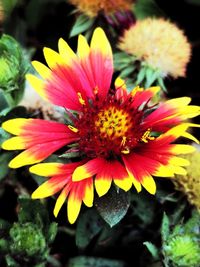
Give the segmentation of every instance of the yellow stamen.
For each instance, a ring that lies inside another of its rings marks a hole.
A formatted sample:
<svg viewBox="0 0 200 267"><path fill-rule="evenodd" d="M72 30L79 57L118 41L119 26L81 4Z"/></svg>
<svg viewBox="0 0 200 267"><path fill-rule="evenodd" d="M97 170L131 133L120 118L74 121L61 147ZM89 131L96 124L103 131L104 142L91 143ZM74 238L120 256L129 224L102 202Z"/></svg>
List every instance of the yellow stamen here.
<svg viewBox="0 0 200 267"><path fill-rule="evenodd" d="M78 129L70 125L68 125L68 128L73 132L77 133L78 131Z"/></svg>
<svg viewBox="0 0 200 267"><path fill-rule="evenodd" d="M143 143L148 143L149 140L153 140L156 138L151 136L150 135L151 131L150 128L148 129L147 130L143 135L141 138L141 141L145 142Z"/></svg>
<svg viewBox="0 0 200 267"><path fill-rule="evenodd" d="M85 105L85 101L82 97L81 93L79 92L77 93L79 101L81 105Z"/></svg>
<svg viewBox="0 0 200 267"><path fill-rule="evenodd" d="M126 142L126 139L128 139L124 136L122 137L121 146L124 146Z"/></svg>
<svg viewBox="0 0 200 267"><path fill-rule="evenodd" d="M129 154L130 152L130 150L127 146L125 149L120 152L124 154Z"/></svg>
<svg viewBox="0 0 200 267"><path fill-rule="evenodd" d="M127 139L124 135L122 138L121 145L123 148L123 150L121 150L121 153L125 154L129 154L130 153L130 149L128 147L124 147L126 143Z"/></svg>

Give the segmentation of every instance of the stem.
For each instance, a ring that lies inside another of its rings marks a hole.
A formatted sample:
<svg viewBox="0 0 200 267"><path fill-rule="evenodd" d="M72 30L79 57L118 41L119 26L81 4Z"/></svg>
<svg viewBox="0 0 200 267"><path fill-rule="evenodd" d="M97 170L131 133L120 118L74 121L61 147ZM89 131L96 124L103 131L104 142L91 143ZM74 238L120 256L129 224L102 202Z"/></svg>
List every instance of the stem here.
<svg viewBox="0 0 200 267"><path fill-rule="evenodd" d="M9 106L10 107L14 107L15 106L15 102L10 94L6 93L5 92L4 97L6 101Z"/></svg>

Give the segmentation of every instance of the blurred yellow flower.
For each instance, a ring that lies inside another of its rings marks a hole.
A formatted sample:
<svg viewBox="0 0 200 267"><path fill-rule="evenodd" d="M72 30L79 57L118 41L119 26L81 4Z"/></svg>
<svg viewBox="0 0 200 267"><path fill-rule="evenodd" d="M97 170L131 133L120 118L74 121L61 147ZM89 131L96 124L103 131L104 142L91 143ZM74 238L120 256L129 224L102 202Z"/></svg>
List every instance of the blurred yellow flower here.
<svg viewBox="0 0 200 267"><path fill-rule="evenodd" d="M77 9L91 17L97 16L100 11L102 11L106 14L108 15L113 13L117 11L121 11L130 10L131 8L132 0L93 0L95 1L87 0L69 0L69 2L77 7Z"/></svg>
<svg viewBox="0 0 200 267"><path fill-rule="evenodd" d="M186 70L186 66L190 59L191 53L191 47L187 39L182 30L181 30L174 24L168 21L161 18L148 18L148 19L137 21L135 25L131 26L128 30L126 30L121 38L118 46L122 50L137 57L141 61L152 68L160 71L163 77L170 75L175 78L180 77L184 77Z"/></svg>
<svg viewBox="0 0 200 267"><path fill-rule="evenodd" d="M195 205L200 211L200 170L199 165L200 167L200 151L198 150L193 153L188 155L184 155L184 158L189 160L190 161L190 165L186 167L187 172L187 176L183 176L177 175L177 179L173 180L177 190L181 191L186 194L187 197L189 202L193 205Z"/></svg>

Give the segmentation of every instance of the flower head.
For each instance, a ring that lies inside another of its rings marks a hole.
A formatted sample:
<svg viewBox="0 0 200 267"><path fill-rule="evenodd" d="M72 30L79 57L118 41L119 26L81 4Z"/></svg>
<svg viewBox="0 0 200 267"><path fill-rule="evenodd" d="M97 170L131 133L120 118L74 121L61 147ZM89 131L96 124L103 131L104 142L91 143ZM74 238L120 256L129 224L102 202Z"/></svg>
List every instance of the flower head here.
<svg viewBox="0 0 200 267"><path fill-rule="evenodd" d="M182 153L188 153L194 151L193 147L189 145L174 144L175 140L181 136L197 141L194 136L186 132L189 126L199 127L199 125L183 122L185 119L194 117L200 114L200 107L187 105L192 99L185 97L170 100L151 106L150 101L159 90L156 86L145 90L138 87L128 93L124 81L118 78L115 83L115 89L110 89L113 70L112 51L109 43L102 29L98 28L94 31L90 48L84 36L79 35L77 56L63 39L59 40L59 53L47 48L43 50L49 68L34 60L33 65L42 78L29 74L26 78L42 97L56 105L64 107L71 121L65 124L37 119L14 119L4 122L1 126L7 131L16 135L3 143L2 147L9 150L18 149L25 150L9 162L9 166L15 168L39 162L43 160L60 148L72 150L72 143L74 151L78 152L79 156L74 163L61 164L53 163L49 165L41 164L30 167L32 172L52 178L33 193L33 198L40 198L52 195L64 188L57 202L55 209L56 216L66 197L68 197L68 215L70 222L74 222L78 215L82 201L88 206L92 206L93 194L93 181L99 197L105 195L111 187L112 182L121 189L127 191L134 185L139 193L143 187L153 195L156 191L156 185L152 176L172 176L176 174L186 174L185 170L182 166L188 165L188 161L175 155Z"/></svg>
<svg viewBox="0 0 200 267"><path fill-rule="evenodd" d="M175 78L178 77L184 77L186 70L186 66L190 59L191 51L191 47L189 43L182 30L181 30L174 24L166 20L162 19L153 18L149 18L144 20L138 21L132 26L124 32L124 34L121 38L119 44L119 48L124 51L137 57L141 61L152 68L160 71L162 76L170 75Z"/></svg>
<svg viewBox="0 0 200 267"><path fill-rule="evenodd" d="M88 0L70 0L70 2L74 5L82 12L86 14L90 17L92 17L97 16L100 11L102 11L106 14L108 15L113 13L117 11L121 11L130 10L131 8L132 0L114 0L116 1L110 0L96 0L92 1Z"/></svg>
<svg viewBox="0 0 200 267"><path fill-rule="evenodd" d="M179 176L178 174L177 178L173 181L176 185L176 189L182 191L187 197L189 202L193 205L195 205L200 211L200 171L199 167L200 163L200 151L196 151L193 153L188 155L184 155L184 158L190 161L191 163L190 165L186 167L187 171L187 175L185 176Z"/></svg>

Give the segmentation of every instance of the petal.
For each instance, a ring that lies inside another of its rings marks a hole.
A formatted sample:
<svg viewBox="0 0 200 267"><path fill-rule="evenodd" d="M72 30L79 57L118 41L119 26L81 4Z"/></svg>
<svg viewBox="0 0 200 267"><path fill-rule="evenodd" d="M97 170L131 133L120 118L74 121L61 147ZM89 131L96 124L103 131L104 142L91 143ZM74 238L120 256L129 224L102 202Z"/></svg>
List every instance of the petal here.
<svg viewBox="0 0 200 267"><path fill-rule="evenodd" d="M179 157L174 156L170 158L169 163L170 164L178 166L189 166L190 164L190 162L186 159Z"/></svg>
<svg viewBox="0 0 200 267"><path fill-rule="evenodd" d="M45 89L45 85L44 81L43 81L37 77L31 74L26 74L26 78L30 84L39 95L44 99L51 102L47 93Z"/></svg>
<svg viewBox="0 0 200 267"><path fill-rule="evenodd" d="M41 163L33 166L29 168L29 171L37 175L44 176L64 175L71 175L76 167L80 165L81 163L82 162L78 162L74 163L69 163L65 164L61 163Z"/></svg>
<svg viewBox="0 0 200 267"><path fill-rule="evenodd" d="M186 97L182 97L180 98L172 99L160 104L160 106L154 111L144 119L144 124L152 125L150 126L155 128L153 129L158 131L163 128L175 125L188 118L192 118L199 115L200 113L200 107L196 106L186 106L190 103L191 99L192 98Z"/></svg>
<svg viewBox="0 0 200 267"><path fill-rule="evenodd" d="M72 132L66 125L56 122L47 121L38 119L19 119L12 119L2 124L3 128L10 133L19 135L18 137L14 137L4 142L1 146L5 149L13 150L18 149L27 149L12 160L9 165L12 168L17 168L26 165L35 163L40 161L46 158L54 152L60 148L78 139L77 138L76 133Z"/></svg>
<svg viewBox="0 0 200 267"><path fill-rule="evenodd" d="M91 44L91 54L90 52L91 67L93 72L93 76L96 83L96 87L99 89L99 93L98 93L101 98L105 98L110 87L113 71L113 65L112 50L109 42L104 32L101 28L96 28L92 37Z"/></svg>
<svg viewBox="0 0 200 267"><path fill-rule="evenodd" d="M22 133L22 130L27 123L28 120L23 118L18 118L16 119L12 119L7 121L3 123L1 127L8 132L15 135L18 135ZM31 120L33 119L29 119L29 121Z"/></svg>
<svg viewBox="0 0 200 267"><path fill-rule="evenodd" d="M18 150L25 149L26 147L26 140L24 138L20 137L13 137L9 139L4 142L3 143L1 146L3 149L8 150Z"/></svg>
<svg viewBox="0 0 200 267"><path fill-rule="evenodd" d="M123 103L126 99L128 94L126 86L125 81L119 77L115 80L115 82L116 96L117 100L121 100Z"/></svg>
<svg viewBox="0 0 200 267"><path fill-rule="evenodd" d="M140 181L137 180L137 177L135 177L135 170L134 170L132 162L131 161L130 162L128 158L123 156L123 161L125 165L125 167L128 173L130 178L131 178L132 182L135 187L138 193L139 192L140 192L142 188L141 189L141 185Z"/></svg>
<svg viewBox="0 0 200 267"><path fill-rule="evenodd" d="M41 63L37 61L32 61L32 64L35 69L40 75L43 79L47 79L51 77L51 71L48 67Z"/></svg>
<svg viewBox="0 0 200 267"><path fill-rule="evenodd" d="M138 193L142 190L141 183L137 181L135 177L132 175L134 174L128 171L128 167L126 167L128 173L130 178L131 178L132 182Z"/></svg>
<svg viewBox="0 0 200 267"><path fill-rule="evenodd" d="M67 197L72 186L72 183L70 183L66 185L64 189L63 189L56 202L53 213L54 213L54 216L57 217L59 212L65 201Z"/></svg>
<svg viewBox="0 0 200 267"><path fill-rule="evenodd" d="M62 176L57 176L53 177L46 182L44 183L40 186L33 192L31 197L34 199L43 198L54 195L56 193L62 189L64 187L68 180L68 177Z"/></svg>
<svg viewBox="0 0 200 267"><path fill-rule="evenodd" d="M54 152L60 148L67 144L66 140L58 140L60 141L48 142L43 144L39 144L32 147L24 151L10 161L9 166L11 168L18 168L23 166L32 164L37 163L45 159L49 156Z"/></svg>
<svg viewBox="0 0 200 267"><path fill-rule="evenodd" d="M195 147L191 145L178 144L176 145L171 145L171 152L175 154L185 154L194 152L196 149Z"/></svg>
<svg viewBox="0 0 200 267"><path fill-rule="evenodd" d="M78 56L81 60L85 60L84 59L89 57L90 49L90 48L86 39L83 35L80 34L78 37L78 45L77 52Z"/></svg>
<svg viewBox="0 0 200 267"><path fill-rule="evenodd" d="M78 181L91 177L96 174L104 167L105 161L104 159L100 158L96 158L94 159L93 159L84 164L83 165L76 168L72 176L72 180L74 181Z"/></svg>
<svg viewBox="0 0 200 267"><path fill-rule="evenodd" d="M42 164L38 164L31 167L29 169L30 172L36 174L36 175L45 176L51 176L56 175L63 174L63 166L65 166L64 164L60 163L40 163Z"/></svg>
<svg viewBox="0 0 200 267"><path fill-rule="evenodd" d="M105 175L104 172L101 172L101 174L98 174L95 179L95 186L97 193L99 196L100 197L106 194L110 188L111 186L112 181L111 177Z"/></svg>
<svg viewBox="0 0 200 267"><path fill-rule="evenodd" d="M52 70L56 68L56 67L60 65L64 65L65 63L64 59L59 55L61 54L59 54L53 50L49 48L45 47L43 50L45 59L48 65Z"/></svg>
<svg viewBox="0 0 200 267"><path fill-rule="evenodd" d="M142 185L149 193L154 195L156 192L156 185L154 180L151 175L150 176L147 172L145 176L144 174L142 181L141 180Z"/></svg>
<svg viewBox="0 0 200 267"><path fill-rule="evenodd" d="M93 180L94 179L91 178L87 179L83 181L81 181L85 183L83 189L82 188L83 192L83 200L84 204L88 207L92 207L93 206L94 194Z"/></svg>
<svg viewBox="0 0 200 267"><path fill-rule="evenodd" d="M192 134L186 132L182 134L182 136L191 140L197 143L198 144L199 144L199 140L192 135Z"/></svg>
<svg viewBox="0 0 200 267"><path fill-rule="evenodd" d="M130 155L126 157L123 158L125 164L129 170L129 171L135 178L138 182L142 184L142 185L149 193L154 194L155 194L156 190L156 186L155 182L150 173L148 169L148 165L146 162L142 162L141 160L142 158L138 155L137 155L133 154L135 155ZM150 168L154 169L153 166L150 166Z"/></svg>
<svg viewBox="0 0 200 267"><path fill-rule="evenodd" d="M131 93L134 97L132 104L132 106L136 109L138 109L142 104L144 105L146 103L154 96L160 91L160 87L156 86L154 87L152 87L143 91L140 90L134 89ZM136 90L136 92L134 91Z"/></svg>
<svg viewBox="0 0 200 267"><path fill-rule="evenodd" d="M65 39L60 38L58 44L59 51L60 55L64 60L66 65L72 64L73 60L76 61L78 60L77 56L69 46L64 40Z"/></svg>
<svg viewBox="0 0 200 267"><path fill-rule="evenodd" d="M69 197L68 198L67 209L68 219L71 224L73 224L76 220L80 212L82 201L82 200L77 193L77 190L73 188L70 193Z"/></svg>

